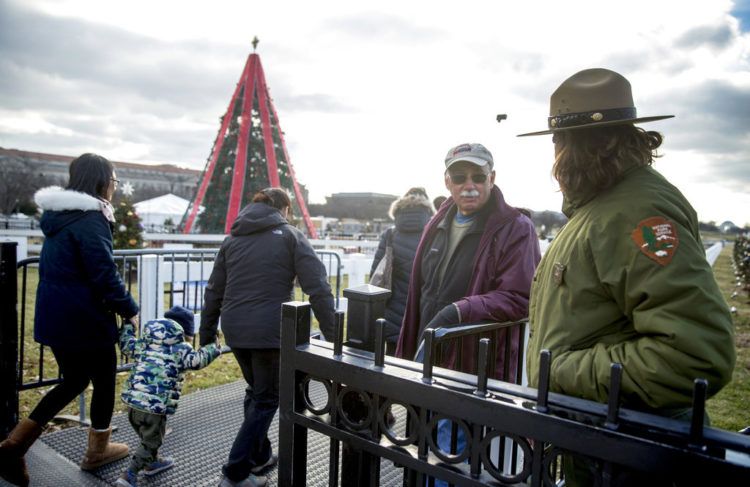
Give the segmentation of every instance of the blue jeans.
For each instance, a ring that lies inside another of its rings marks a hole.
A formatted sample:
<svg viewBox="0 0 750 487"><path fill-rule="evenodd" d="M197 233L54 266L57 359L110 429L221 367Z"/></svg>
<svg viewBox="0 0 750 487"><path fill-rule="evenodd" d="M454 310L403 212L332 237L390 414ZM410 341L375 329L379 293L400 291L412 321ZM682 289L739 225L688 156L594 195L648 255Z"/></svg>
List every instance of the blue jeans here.
<svg viewBox="0 0 750 487"><path fill-rule="evenodd" d="M451 439L452 421L444 419L438 421L437 438L437 445L443 452L450 453ZM466 446L466 440L464 430L459 427L457 431L456 454L461 453ZM424 341L420 341L415 357L414 361L424 363ZM439 479L435 479L435 487L448 487L448 482Z"/></svg>
<svg viewBox="0 0 750 487"><path fill-rule="evenodd" d="M443 452L450 453L451 439L452 421L444 419L438 420L437 444ZM464 448L466 448L466 440L463 428L457 427L456 455L462 453ZM435 483L435 487L448 487L448 482L436 478Z"/></svg>
<svg viewBox="0 0 750 487"><path fill-rule="evenodd" d="M244 401L244 419L231 448L227 462L223 467L223 474L233 482L242 481L249 476L253 467L264 464L272 455L272 448L267 434L279 404L279 349L232 349L248 385Z"/></svg>

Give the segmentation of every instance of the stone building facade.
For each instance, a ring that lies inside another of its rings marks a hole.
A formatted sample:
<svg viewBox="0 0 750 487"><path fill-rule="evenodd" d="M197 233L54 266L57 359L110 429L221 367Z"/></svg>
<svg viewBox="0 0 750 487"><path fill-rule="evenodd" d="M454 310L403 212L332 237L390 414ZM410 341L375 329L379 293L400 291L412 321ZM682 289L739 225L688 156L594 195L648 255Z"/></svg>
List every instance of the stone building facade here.
<svg viewBox="0 0 750 487"><path fill-rule="evenodd" d="M196 190L202 171L183 168L170 164L151 165L117 161L112 161L115 167L118 179L123 183L129 182L134 187L133 200L136 202L169 193L191 200ZM44 181L44 185L51 184L65 184L68 179L68 167L74 156L59 155L0 148L0 166L12 172L15 167L18 171L32 171L37 178Z"/></svg>

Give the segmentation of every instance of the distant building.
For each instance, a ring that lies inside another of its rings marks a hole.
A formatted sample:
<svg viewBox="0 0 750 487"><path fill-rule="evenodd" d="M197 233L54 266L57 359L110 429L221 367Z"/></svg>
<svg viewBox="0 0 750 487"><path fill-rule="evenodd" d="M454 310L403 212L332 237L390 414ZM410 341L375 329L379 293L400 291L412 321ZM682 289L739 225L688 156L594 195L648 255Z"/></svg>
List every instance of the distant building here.
<svg viewBox="0 0 750 487"><path fill-rule="evenodd" d="M116 161L112 161L116 169L118 178L123 183L128 182L134 187L133 200L139 201L170 193L174 194L187 199L192 199L202 171L182 168L171 164L150 165ZM45 180L45 184L66 184L68 179L68 165L76 156L59 155L0 148L0 165L8 165L12 164L32 170L41 179Z"/></svg>
<svg viewBox="0 0 750 487"><path fill-rule="evenodd" d="M391 203L398 198L394 195L377 193L361 192L357 193L354 192L350 193L336 193L326 197L326 203L322 205L318 204L310 204L309 209L312 216L322 216L341 219L346 218L362 220L382 220L388 218L388 213Z"/></svg>
<svg viewBox="0 0 750 487"><path fill-rule="evenodd" d="M730 233L739 233L743 230L731 221L724 221L724 222L720 224L718 228L719 228L720 232L725 234Z"/></svg>

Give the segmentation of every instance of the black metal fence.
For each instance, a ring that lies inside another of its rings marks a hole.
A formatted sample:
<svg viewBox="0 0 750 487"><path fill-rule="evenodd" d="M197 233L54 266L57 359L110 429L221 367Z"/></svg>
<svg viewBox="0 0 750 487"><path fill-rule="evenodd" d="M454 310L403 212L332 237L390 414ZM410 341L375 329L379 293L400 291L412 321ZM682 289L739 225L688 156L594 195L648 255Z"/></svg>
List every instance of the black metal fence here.
<svg viewBox="0 0 750 487"><path fill-rule="evenodd" d="M45 358L51 354L48 348L31 341L28 335L33 328L31 311L38 281L38 256L16 262L16 243L2 243L0 258L0 401L3 411L0 420L0 435L5 436L18 420L18 392L53 385L62 381L57 368L45 366ZM126 286L141 307L140 322L162 316L164 310L178 304L198 313L202 309L204 288L210 274L218 249L145 249L141 250L115 250L115 262ZM336 290L336 305L341 285L341 265L339 256L333 252L317 251ZM133 366L121 355L118 372L128 371ZM85 400L79 400L79 421L86 422ZM295 294L302 296L301 291L296 289Z"/></svg>
<svg viewBox="0 0 750 487"><path fill-rule="evenodd" d="M371 353L343 346L343 319L339 315L338 334L333 344L310 339L310 304L294 302L283 305L280 402L279 485L300 487L306 484L308 431L315 431L330 437L329 486L352 485L351 476L342 482L342 470L356 468L357 484L375 486L379 483L380 462L387 461L403 469L403 486L431 485L436 477L459 486L510 485L552 486L561 480L561 463L572 457L587 459L594 485L615 485L620 471L644 472L648 479L666 479L679 485L750 485L750 437L704 426L705 381L696 380L691 424L618 407L622 367L613 363L609 404L602 404L548 392L550 353L543 353L539 390L487 378L489 340L482 339L477 359L480 373L475 376L434 367L429 357L421 364L384 356L383 323L375 330L375 352ZM436 438L440 422L448 420L462 431L467 447L453 452L440 446ZM356 465L341 461L342 448L362 452ZM325 389L326 401L314 403L309 392L312 384ZM392 411L401 411L402 425L388 418ZM432 353L437 345L434 341L429 347Z"/></svg>
<svg viewBox="0 0 750 487"><path fill-rule="evenodd" d="M39 228L39 223L36 219L30 218L26 219L22 219L6 218L0 217L0 229L23 230L34 230Z"/></svg>

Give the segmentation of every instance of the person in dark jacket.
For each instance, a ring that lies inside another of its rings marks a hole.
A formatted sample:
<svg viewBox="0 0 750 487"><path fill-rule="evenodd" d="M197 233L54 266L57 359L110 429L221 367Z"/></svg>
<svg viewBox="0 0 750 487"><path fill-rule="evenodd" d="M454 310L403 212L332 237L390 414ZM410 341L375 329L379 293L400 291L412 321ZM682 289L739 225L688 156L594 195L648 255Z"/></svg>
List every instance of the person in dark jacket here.
<svg viewBox="0 0 750 487"><path fill-rule="evenodd" d="M371 277L386 252L389 240L393 248L393 257L391 295L386 305L385 313L387 350L389 354L393 354L400 330L406 305L406 301L410 276L415 254L423 229L433 214L432 205L423 188L412 188L402 197L393 202L390 208L389 215L395 222L395 226L386 230L381 236L378 248L375 255L370 273Z"/></svg>
<svg viewBox="0 0 750 487"><path fill-rule="evenodd" d="M69 169L70 179L66 190L56 186L41 189L35 195L35 202L44 211L40 224L45 237L39 264L39 282L36 299L34 337L37 342L51 348L63 380L47 393L26 419L22 420L0 446L0 475L14 484L28 485L29 479L23 457L48 422L72 400L93 383L91 406L91 426L88 437L90 443L80 466L86 471L128 456L128 445L109 442L111 432L110 423L114 405L116 364L117 314L137 324L139 308L125 287L117 271L113 256L112 231L114 213L110 202L118 183L112 163L100 155L84 154L71 162Z"/></svg>
<svg viewBox="0 0 750 487"><path fill-rule="evenodd" d="M222 486L256 486L265 484L265 477L255 476L276 462L267 433L278 406L281 304L290 300L295 277L309 298L323 335L332 340L334 332L334 301L324 267L302 233L286 221L292 206L288 195L282 188L268 188L256 193L251 204L243 208L219 251L205 293L204 307L201 318L200 346L214 343L220 316L225 343L232 349L247 383L244 419L231 448L228 461L223 468Z"/></svg>

